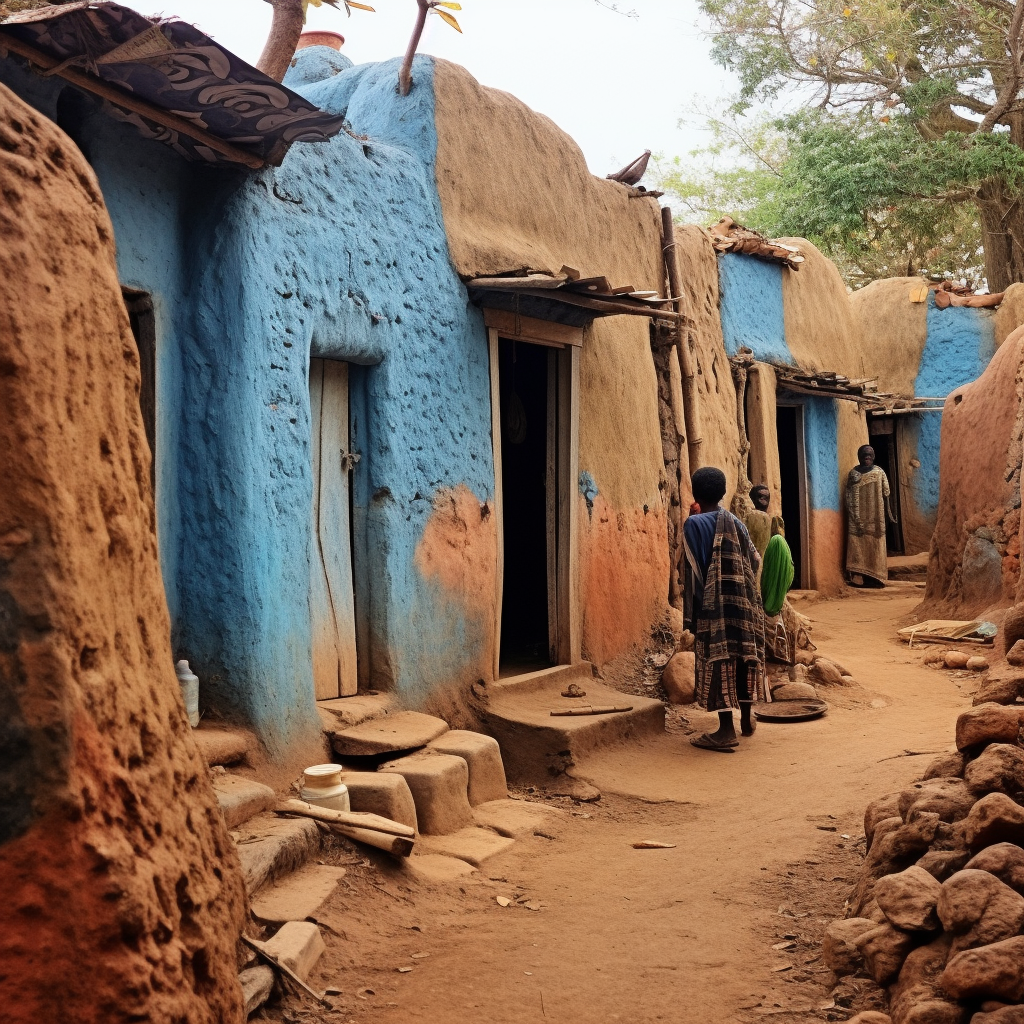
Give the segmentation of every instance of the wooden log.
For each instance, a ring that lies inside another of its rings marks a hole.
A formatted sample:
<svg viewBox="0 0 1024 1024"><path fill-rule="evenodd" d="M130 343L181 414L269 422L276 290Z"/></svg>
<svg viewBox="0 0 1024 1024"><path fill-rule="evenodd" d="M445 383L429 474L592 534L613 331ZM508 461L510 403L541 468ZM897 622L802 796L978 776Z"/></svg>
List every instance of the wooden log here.
<svg viewBox="0 0 1024 1024"><path fill-rule="evenodd" d="M401 836L396 836L370 829L358 828L340 824L328 824L327 827L333 832L355 841L369 845L382 850L397 857L406 857L410 856L414 847L414 840Z"/></svg>
<svg viewBox="0 0 1024 1024"><path fill-rule="evenodd" d="M284 977L301 991L310 996L319 1003L328 1008L332 1008L332 1004L325 999L324 995L318 993L314 990L288 967L279 961L277 957L266 950L261 943L255 941L244 935L238 936L241 942L255 952L257 956L267 962L273 968L281 972Z"/></svg>
<svg viewBox="0 0 1024 1024"><path fill-rule="evenodd" d="M550 716L567 717L577 717L607 714L632 711L633 705L609 705L607 706L589 706L576 708L552 710L550 712Z"/></svg>
<svg viewBox="0 0 1024 1024"><path fill-rule="evenodd" d="M410 839L415 836L415 830L407 825L367 812L339 811L319 806L295 799L290 799L280 802L276 809L277 813L308 817L332 825L342 825L355 828L366 829L386 834Z"/></svg>

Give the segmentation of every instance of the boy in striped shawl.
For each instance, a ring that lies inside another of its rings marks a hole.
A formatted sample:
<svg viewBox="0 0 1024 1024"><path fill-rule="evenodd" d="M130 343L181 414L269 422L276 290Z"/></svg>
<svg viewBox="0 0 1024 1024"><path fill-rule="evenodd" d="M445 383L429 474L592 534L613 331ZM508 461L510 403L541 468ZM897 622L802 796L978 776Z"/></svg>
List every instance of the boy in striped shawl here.
<svg viewBox="0 0 1024 1024"><path fill-rule="evenodd" d="M751 712L753 701L767 698L764 674L765 652L764 614L757 580L760 558L742 522L720 506L727 487L724 473L715 467L700 468L691 478L692 493L701 511L688 517L684 525L685 575L685 621L695 638L695 687L697 703L706 710L719 713L719 729L690 740L698 748L731 753L739 744L733 720L733 709L740 709L742 736L752 736L756 725Z"/></svg>

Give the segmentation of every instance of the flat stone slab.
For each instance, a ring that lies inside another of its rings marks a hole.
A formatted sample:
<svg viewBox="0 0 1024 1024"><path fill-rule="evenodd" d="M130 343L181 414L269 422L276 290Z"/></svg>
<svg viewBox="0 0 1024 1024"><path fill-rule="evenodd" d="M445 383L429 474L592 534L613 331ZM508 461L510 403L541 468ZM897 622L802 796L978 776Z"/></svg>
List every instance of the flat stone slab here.
<svg viewBox="0 0 1024 1024"><path fill-rule="evenodd" d="M332 747L341 756L370 756L414 750L425 746L431 741L448 731L448 725L443 720L417 712L406 711L392 714L357 725L332 734Z"/></svg>
<svg viewBox="0 0 1024 1024"><path fill-rule="evenodd" d="M401 859L401 870L417 881L425 883L437 883L450 882L474 874L476 870L473 866L465 861L441 854L425 853Z"/></svg>
<svg viewBox="0 0 1024 1024"><path fill-rule="evenodd" d="M418 830L416 807L412 793L404 777L398 774L385 772L360 772L346 771L341 773L341 780L348 788L351 807L353 811L374 813Z"/></svg>
<svg viewBox="0 0 1024 1024"><path fill-rule="evenodd" d="M326 731L332 733L350 728L363 722L384 716L397 709L397 698L391 693L379 693L377 694L360 694L344 697L318 701L317 708Z"/></svg>
<svg viewBox="0 0 1024 1024"><path fill-rule="evenodd" d="M514 845L514 840L497 834L488 829L471 826L449 835L424 837L419 841L422 851L459 859L477 868L491 858L507 851Z"/></svg>
<svg viewBox="0 0 1024 1024"><path fill-rule="evenodd" d="M508 796L507 786L499 744L493 737L477 732L465 730L453 730L443 734L428 745L430 749L460 757L467 762L469 773L468 798L472 807L491 801L504 799Z"/></svg>
<svg viewBox="0 0 1024 1024"><path fill-rule="evenodd" d="M334 891L339 881L346 873L345 868L338 866L307 864L275 883L264 887L258 895L251 900L251 909L255 916L261 920L270 923L299 922L313 916Z"/></svg>
<svg viewBox="0 0 1024 1024"><path fill-rule="evenodd" d="M472 810L468 801L469 770L465 760L457 756L444 754L428 749L385 764L379 769L379 773L393 773L405 778L414 799L420 833L442 835L454 833L472 822Z"/></svg>
<svg viewBox="0 0 1024 1024"><path fill-rule="evenodd" d="M567 821L567 812L563 809L525 801L506 799L501 799L479 805L474 810L474 818L477 825L490 829L502 836L513 839L520 839L532 835L538 830L548 830Z"/></svg>
<svg viewBox="0 0 1024 1024"><path fill-rule="evenodd" d="M293 871L315 857L321 849L321 837L315 822L309 819L280 818L273 815L263 815L249 821L235 840L246 890L250 897L269 881Z"/></svg>
<svg viewBox="0 0 1024 1024"><path fill-rule="evenodd" d="M300 921L289 921L283 925L275 935L263 944L264 949L305 982L322 953L327 949L319 929L315 923Z"/></svg>
<svg viewBox="0 0 1024 1024"><path fill-rule="evenodd" d="M217 765L226 766L244 761L248 753L250 740L246 734L239 731L201 725L193 731L193 736L207 765L212 766Z"/></svg>
<svg viewBox="0 0 1024 1024"><path fill-rule="evenodd" d="M213 776L213 785L221 811L228 829L232 829L254 816L273 807L277 799L274 790L267 786L240 776L227 774Z"/></svg>

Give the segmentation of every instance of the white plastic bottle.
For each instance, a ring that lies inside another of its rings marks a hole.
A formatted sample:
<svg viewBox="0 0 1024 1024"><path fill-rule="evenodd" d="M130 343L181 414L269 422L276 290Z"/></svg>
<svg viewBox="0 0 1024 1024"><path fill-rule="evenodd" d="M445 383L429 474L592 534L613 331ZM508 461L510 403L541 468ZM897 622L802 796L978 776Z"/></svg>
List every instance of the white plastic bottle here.
<svg viewBox="0 0 1024 1024"><path fill-rule="evenodd" d="M176 665L176 674L181 688L187 714L190 724L193 728L197 727L200 719L199 710L199 679L190 669L188 660L180 660Z"/></svg>
<svg viewBox="0 0 1024 1024"><path fill-rule="evenodd" d="M347 788L341 781L341 766L334 764L321 764L305 768L303 776L303 784L300 791L301 799L311 804L338 811L350 811L350 800Z"/></svg>

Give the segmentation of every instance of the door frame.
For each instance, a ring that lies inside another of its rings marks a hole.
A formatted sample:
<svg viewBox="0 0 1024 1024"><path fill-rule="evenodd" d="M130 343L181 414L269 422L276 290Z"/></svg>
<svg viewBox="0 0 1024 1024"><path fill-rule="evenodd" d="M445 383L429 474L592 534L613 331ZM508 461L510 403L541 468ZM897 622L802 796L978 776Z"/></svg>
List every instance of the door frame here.
<svg viewBox="0 0 1024 1024"><path fill-rule="evenodd" d="M489 351L492 451L494 470L494 512L496 520L496 553L493 679L499 679L504 572L504 558L499 355L499 338L552 348L548 363L548 452L548 480L554 480L556 500L548 503L548 545L549 646L554 666L581 662L581 636L579 606L579 530L575 497L578 492L580 357L583 329L526 317L504 311L484 309Z"/></svg>
<svg viewBox="0 0 1024 1024"><path fill-rule="evenodd" d="M809 492L807 473L805 439L805 407L802 402L777 395L776 408L795 408L796 446L798 485L798 502L800 510L800 539L801 551L799 588L805 590L811 588L813 576L811 571L810 520Z"/></svg>

